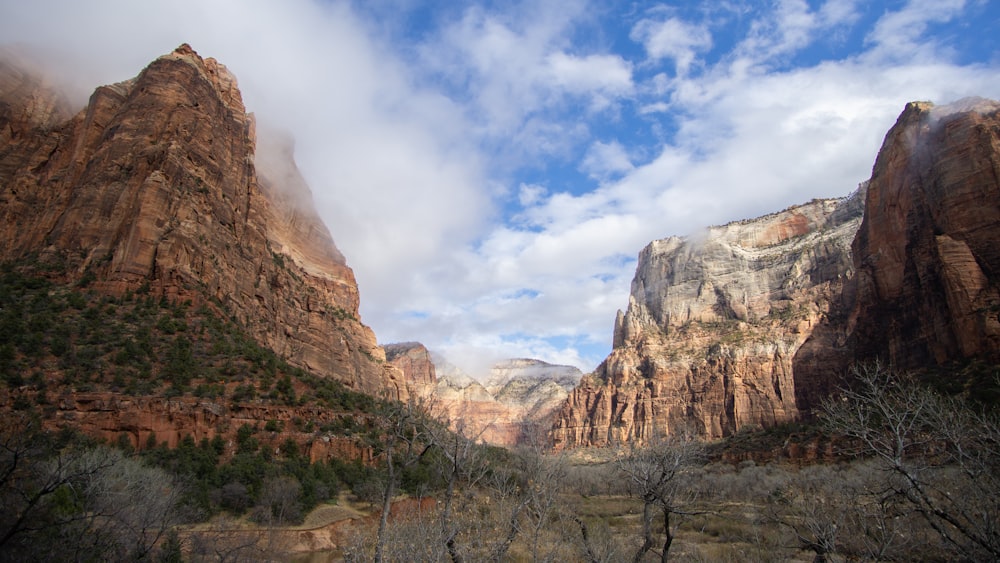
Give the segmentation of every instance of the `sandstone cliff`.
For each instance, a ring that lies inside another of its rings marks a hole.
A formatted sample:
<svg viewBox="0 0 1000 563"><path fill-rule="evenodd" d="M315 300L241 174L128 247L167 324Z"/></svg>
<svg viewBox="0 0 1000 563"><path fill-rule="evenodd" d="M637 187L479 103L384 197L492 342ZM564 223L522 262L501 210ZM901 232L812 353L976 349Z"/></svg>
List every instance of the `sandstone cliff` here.
<svg viewBox="0 0 1000 563"><path fill-rule="evenodd" d="M798 418L792 363L796 352L839 300L844 286L853 274L849 248L862 218L863 188L847 199L819 200L756 219L711 228L696 236L656 240L641 251L627 311L616 318L613 351L592 375L586 376L562 406L552 432L557 447L604 445L626 441L642 441L686 427L707 438L717 438L749 426L769 426Z"/></svg>
<svg viewBox="0 0 1000 563"><path fill-rule="evenodd" d="M406 342L383 345L387 362L400 370L404 377L405 384L411 396L426 399L433 394L438 381L436 374L436 369L430 353L423 345L417 342Z"/></svg>
<svg viewBox="0 0 1000 563"><path fill-rule="evenodd" d="M86 108L67 120L51 90L12 64L0 68L0 262L36 256L67 261L71 280L93 280L93 288L116 294L143 289L175 299L210 304L245 327L256 339L298 366L367 393L401 397L406 395L400 372L387 364L371 330L358 320L359 295L354 276L313 209L311 197L292 160L290 145L263 139L258 153L254 118L245 111L235 78L224 66L184 45L153 62L134 79L96 89Z"/></svg>
<svg viewBox="0 0 1000 563"><path fill-rule="evenodd" d="M863 221L852 249L857 270L857 301L846 327L859 360L881 359L901 368L917 368L979 358L994 363L1000 360L1000 139L1000 102L969 98L943 107L925 103L909 103L887 136L875 162Z"/></svg>

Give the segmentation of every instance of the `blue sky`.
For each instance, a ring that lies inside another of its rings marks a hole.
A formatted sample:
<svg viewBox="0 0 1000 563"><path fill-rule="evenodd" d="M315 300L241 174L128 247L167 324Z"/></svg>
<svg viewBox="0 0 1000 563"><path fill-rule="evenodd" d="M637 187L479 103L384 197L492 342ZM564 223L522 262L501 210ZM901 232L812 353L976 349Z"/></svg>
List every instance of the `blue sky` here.
<svg viewBox="0 0 1000 563"><path fill-rule="evenodd" d="M637 254L651 240L774 211L817 197L845 197L867 178L882 138L908 100L945 103L970 95L1000 98L1000 5L984 0L704 2L431 2L415 0L323 1L313 0L35 1L0 0L0 42L19 43L47 62L82 104L93 86L132 77L150 60L184 42L227 65L238 77L246 105L263 126L282 128L296 138L296 158L311 186L317 206L358 277L364 318L382 343L417 339L475 375L499 358L525 356L592 369L609 353L615 312L626 307Z"/></svg>

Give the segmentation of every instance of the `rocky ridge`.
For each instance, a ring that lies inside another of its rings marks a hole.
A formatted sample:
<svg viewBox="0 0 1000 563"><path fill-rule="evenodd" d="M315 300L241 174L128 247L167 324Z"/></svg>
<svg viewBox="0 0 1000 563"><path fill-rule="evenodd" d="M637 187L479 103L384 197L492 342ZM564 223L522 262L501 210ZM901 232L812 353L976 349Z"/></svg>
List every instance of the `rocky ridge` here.
<svg viewBox="0 0 1000 563"><path fill-rule="evenodd" d="M291 146L268 137L258 142L255 120L244 108L235 77L224 66L184 45L151 63L136 78L96 89L85 109L65 120L61 104L39 79L8 61L0 71L0 260L51 259L67 262L70 281L85 279L101 291L117 295L139 290L210 306L244 326L253 337L297 366L342 382L356 391L405 399L402 374L386 363L372 331L358 319L359 294L354 275L313 209L309 191L291 159Z"/></svg>
<svg viewBox="0 0 1000 563"><path fill-rule="evenodd" d="M552 431L556 447L600 446L629 441L642 442L685 427L706 438L718 438L745 427L770 426L798 418L792 363L796 352L825 317L853 274L849 247L861 221L864 188L846 199L817 200L760 218L710 228L692 237L673 237L652 242L640 253L627 311L617 314L613 351L592 375L586 376L562 406Z"/></svg>

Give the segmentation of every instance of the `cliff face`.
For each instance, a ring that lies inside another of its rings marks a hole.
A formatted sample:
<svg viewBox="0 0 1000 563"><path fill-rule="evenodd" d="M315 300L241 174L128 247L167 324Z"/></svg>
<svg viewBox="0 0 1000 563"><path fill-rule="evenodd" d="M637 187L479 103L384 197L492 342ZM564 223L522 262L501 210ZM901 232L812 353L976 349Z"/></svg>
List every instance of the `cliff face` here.
<svg viewBox="0 0 1000 563"><path fill-rule="evenodd" d="M853 276L849 247L861 220L864 189L843 200L818 200L765 217L711 228L699 236L656 240L641 252L627 310L616 318L613 351L607 359L572 392L558 414L552 433L557 447L604 445L625 441L640 441L687 426L707 439L721 437L747 426L770 426L798 417L792 362L796 352L839 300L845 283Z"/></svg>
<svg viewBox="0 0 1000 563"><path fill-rule="evenodd" d="M116 294L145 289L170 298L208 304L246 327L251 335L295 365L341 381L355 390L398 397L406 395L399 371L387 365L371 330L358 320L359 295L354 276L313 209L310 193L292 161L290 145L263 139L258 153L254 118L245 111L234 75L212 58L203 59L186 45L156 60L132 80L96 89L84 111L62 121L59 102L26 73L9 64L0 69L0 261L40 257L67 261L71 279L91 278L96 289Z"/></svg>
<svg viewBox="0 0 1000 563"><path fill-rule="evenodd" d="M909 103L884 141L865 189L845 201L815 202L762 218L710 229L703 237L655 241L641 253L627 312L617 317L613 352L593 375L585 377L563 406L553 430L556 446L601 445L624 440L640 440L687 425L707 437L719 437L747 425L768 425L806 415L841 382L850 364L878 359L901 369L918 369L977 360L1000 363L1000 111L1000 102L969 98L941 108L928 103Z"/></svg>
<svg viewBox="0 0 1000 563"><path fill-rule="evenodd" d="M422 344L415 342L386 344L383 348L385 352L387 362L398 369L403 373L405 384L411 396L426 399L432 395L438 380L435 367L430 353Z"/></svg>
<svg viewBox="0 0 1000 563"><path fill-rule="evenodd" d="M852 248L857 267L857 301L847 326L859 360L881 359L902 368L915 368L974 358L997 362L1000 349L1000 132L1000 103L979 99L969 99L938 108L929 103L909 103L886 138L874 165L864 221Z"/></svg>

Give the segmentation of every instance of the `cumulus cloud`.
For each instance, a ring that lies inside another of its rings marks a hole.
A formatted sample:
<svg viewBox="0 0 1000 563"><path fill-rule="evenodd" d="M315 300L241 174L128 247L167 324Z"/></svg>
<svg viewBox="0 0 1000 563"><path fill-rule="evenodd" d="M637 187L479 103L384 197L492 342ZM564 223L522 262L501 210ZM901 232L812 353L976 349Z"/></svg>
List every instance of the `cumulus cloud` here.
<svg viewBox="0 0 1000 563"><path fill-rule="evenodd" d="M965 0L910 0L900 10L888 13L880 19L866 39L874 47L871 56L892 59L933 59L947 53L947 48L940 45L931 38L924 36L929 25L948 21L961 11L966 5Z"/></svg>
<svg viewBox="0 0 1000 563"><path fill-rule="evenodd" d="M642 19L631 30L631 38L643 44L648 56L656 61L667 57L674 60L677 75L686 75L697 54L712 47L712 34L706 24L692 24L675 17L671 17L664 20Z"/></svg>
<svg viewBox="0 0 1000 563"><path fill-rule="evenodd" d="M547 192L546 188L543 186L535 184L528 184L522 183L519 188L519 193L518 197L520 205L526 207L535 205L543 199Z"/></svg>

